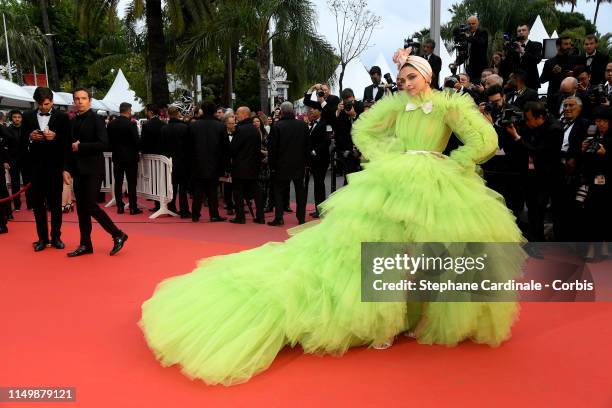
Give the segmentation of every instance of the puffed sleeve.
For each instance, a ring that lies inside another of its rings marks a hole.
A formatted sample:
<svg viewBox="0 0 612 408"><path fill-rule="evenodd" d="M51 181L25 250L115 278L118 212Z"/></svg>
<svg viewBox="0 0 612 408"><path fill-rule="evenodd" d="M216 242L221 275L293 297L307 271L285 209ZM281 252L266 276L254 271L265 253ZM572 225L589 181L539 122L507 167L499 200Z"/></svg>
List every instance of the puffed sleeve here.
<svg viewBox="0 0 612 408"><path fill-rule="evenodd" d="M498 147L498 138L493 126L489 123L479 111L472 98L467 94L462 95L454 93L448 95L448 101L447 110L445 116L445 123L454 133L464 145L452 151L450 157L457 162L468 171L475 171L475 165L485 162L495 155Z"/></svg>
<svg viewBox="0 0 612 408"><path fill-rule="evenodd" d="M352 135L353 141L364 157L369 160L374 160L388 153L395 152L401 152L401 144L396 134L395 126L398 115L402 112L405 105L403 95L394 94L394 95L384 97L369 110L361 115L357 121L353 124L352 131Z"/></svg>

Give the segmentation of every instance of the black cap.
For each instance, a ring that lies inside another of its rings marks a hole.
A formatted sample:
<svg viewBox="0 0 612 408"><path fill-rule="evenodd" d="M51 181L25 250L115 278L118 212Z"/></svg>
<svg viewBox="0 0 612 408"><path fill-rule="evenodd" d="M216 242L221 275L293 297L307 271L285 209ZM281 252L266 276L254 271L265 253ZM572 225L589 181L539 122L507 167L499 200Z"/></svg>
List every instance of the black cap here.
<svg viewBox="0 0 612 408"><path fill-rule="evenodd" d="M376 66L372 66L369 71L370 76L371 75L376 74L382 75L382 73L380 67Z"/></svg>

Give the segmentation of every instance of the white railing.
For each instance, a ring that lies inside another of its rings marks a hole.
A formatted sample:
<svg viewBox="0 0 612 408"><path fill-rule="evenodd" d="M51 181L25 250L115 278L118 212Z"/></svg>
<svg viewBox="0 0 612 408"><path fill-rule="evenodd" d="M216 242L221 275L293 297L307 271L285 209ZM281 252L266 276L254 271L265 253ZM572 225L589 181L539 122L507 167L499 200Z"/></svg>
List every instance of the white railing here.
<svg viewBox="0 0 612 408"><path fill-rule="evenodd" d="M172 182L172 160L167 157L159 155L143 154L138 164L137 183L136 191L138 196L148 199L159 201L161 208L148 218L154 219L162 215L179 216L168 209L168 204L172 199L173 195ZM106 204L106 208L116 204L113 186L114 182L112 156L111 152L105 152L105 176L102 185L101 191L113 193L113 198ZM126 182L124 179L122 191L126 189Z"/></svg>

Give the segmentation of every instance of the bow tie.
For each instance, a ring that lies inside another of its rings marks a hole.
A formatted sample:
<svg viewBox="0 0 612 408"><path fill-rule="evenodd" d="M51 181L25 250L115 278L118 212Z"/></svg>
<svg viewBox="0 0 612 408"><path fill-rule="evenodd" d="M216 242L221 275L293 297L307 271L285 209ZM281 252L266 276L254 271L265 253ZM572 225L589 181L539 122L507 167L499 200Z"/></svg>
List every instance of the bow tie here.
<svg viewBox="0 0 612 408"><path fill-rule="evenodd" d="M39 112L38 115L41 116L50 116L50 113L45 113Z"/></svg>
<svg viewBox="0 0 612 408"><path fill-rule="evenodd" d="M433 105L432 101L428 101L421 104L422 105L417 105L411 102L408 103L405 108L406 112L408 112L416 110L420 108L425 114L427 114L431 113L433 109Z"/></svg>

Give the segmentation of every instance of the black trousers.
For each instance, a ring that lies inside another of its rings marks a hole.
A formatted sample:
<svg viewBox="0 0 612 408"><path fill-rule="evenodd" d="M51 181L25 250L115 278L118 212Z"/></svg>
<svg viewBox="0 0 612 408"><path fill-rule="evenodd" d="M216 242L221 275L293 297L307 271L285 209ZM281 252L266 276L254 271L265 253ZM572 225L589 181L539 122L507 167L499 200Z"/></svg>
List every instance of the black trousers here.
<svg viewBox="0 0 612 408"><path fill-rule="evenodd" d="M118 208L124 208L123 199L123 193L122 189L124 174L127 179L127 189L130 209L137 209L137 201L136 188L137 182L138 162L117 163L113 163L114 188L115 200Z"/></svg>
<svg viewBox="0 0 612 408"><path fill-rule="evenodd" d="M280 180L275 178L274 183L275 216L275 220L282 220L286 204L285 199L285 193L289 190L291 181L293 183L296 199L296 216L299 222L305 222L306 196L306 191L304 183L304 177L294 179L284 179Z"/></svg>
<svg viewBox="0 0 612 408"><path fill-rule="evenodd" d="M11 183L11 193L14 194L20 190L21 186L21 172L18 166L14 166L9 170ZM20 209L22 204L21 203L21 196L17 195L13 200L14 208L16 209ZM24 176L24 185L29 182L25 180L28 178ZM26 196L27 203L29 197Z"/></svg>
<svg viewBox="0 0 612 408"><path fill-rule="evenodd" d="M63 176L61 171L55 171L48 174L38 174L32 179L31 196L32 203L38 237L40 241L49 241L49 232L47 220L47 207L51 214L51 239L59 239L61 235L62 215L61 203L62 199L63 183Z"/></svg>
<svg viewBox="0 0 612 408"><path fill-rule="evenodd" d="M91 235L92 227L91 217L92 217L101 225L103 229L113 237L121 236L122 232L117 227L106 213L99 206L97 202L97 197L101 186L103 175L74 175L74 191L77 203L77 213L79 222L80 236L80 244L88 247L92 247Z"/></svg>
<svg viewBox="0 0 612 408"><path fill-rule="evenodd" d="M264 219L262 196L257 179L239 179L233 178L233 193L236 215L236 219L245 220L244 207L244 201L245 197L255 199L256 211L256 219Z"/></svg>
<svg viewBox="0 0 612 408"><path fill-rule="evenodd" d="M223 185L223 195L224 203L226 207L227 210L233 210L235 206L233 200L233 192L232 183L224 182Z"/></svg>
<svg viewBox="0 0 612 408"><path fill-rule="evenodd" d="M559 188L560 180L556 177L552 176L541 176L531 172L527 176L526 200L528 224L528 239L532 242L540 242L544 241L544 226L547 204L551 202L553 226L559 222Z"/></svg>
<svg viewBox="0 0 612 408"><path fill-rule="evenodd" d="M194 179L193 181L194 195L192 209L192 218L199 218L201 212L203 196L205 194L207 199L209 215L211 218L219 216L217 192L218 188L218 179Z"/></svg>
<svg viewBox="0 0 612 408"><path fill-rule="evenodd" d="M176 202L177 196L179 201L179 212L185 214L189 212L189 208L188 201L187 197L188 185L187 177L181 172L173 171L172 175L173 195L172 200L169 206L176 208Z"/></svg>
<svg viewBox="0 0 612 408"><path fill-rule="evenodd" d="M269 184L269 191L267 201L263 201L266 208L276 208L276 195L275 176L271 176L271 180ZM287 183L282 192L283 200L282 205L282 209L288 208L290 205L290 185L291 184ZM304 180L302 180L302 185L304 185ZM306 189L305 192L306 195Z"/></svg>
<svg viewBox="0 0 612 408"><path fill-rule="evenodd" d="M325 161L319 162L313 164L311 168L311 173L313 177L314 189L314 197L316 207L318 212L318 207L326 198L326 192L325 179L329 165L329 160Z"/></svg>
<svg viewBox="0 0 612 408"><path fill-rule="evenodd" d="M10 202L5 203L0 203L0 227L6 226L9 213L10 209ZM0 199L5 198L9 196L7 186L4 179L0 177Z"/></svg>

